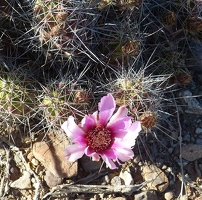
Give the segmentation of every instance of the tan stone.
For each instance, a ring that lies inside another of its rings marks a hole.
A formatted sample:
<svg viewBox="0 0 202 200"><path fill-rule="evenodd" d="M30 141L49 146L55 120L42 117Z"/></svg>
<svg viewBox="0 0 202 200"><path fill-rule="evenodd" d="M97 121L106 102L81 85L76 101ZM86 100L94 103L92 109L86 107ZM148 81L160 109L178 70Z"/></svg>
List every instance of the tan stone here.
<svg viewBox="0 0 202 200"><path fill-rule="evenodd" d="M167 177L163 171L155 166L156 165L149 165L151 166L146 165L144 167L143 165L142 175L145 181L149 182L148 183L147 185L149 189L154 190L161 192L164 192L167 188L169 184L168 178Z"/></svg>
<svg viewBox="0 0 202 200"><path fill-rule="evenodd" d="M42 137L38 137L38 141L33 144L33 154L36 159L41 162L42 165L56 177L68 178L77 175L78 166L77 162L69 162L65 157L64 150L67 146L69 143L66 137L65 137L62 132L61 135L53 136L53 134L48 134L46 138L42 142Z"/></svg>

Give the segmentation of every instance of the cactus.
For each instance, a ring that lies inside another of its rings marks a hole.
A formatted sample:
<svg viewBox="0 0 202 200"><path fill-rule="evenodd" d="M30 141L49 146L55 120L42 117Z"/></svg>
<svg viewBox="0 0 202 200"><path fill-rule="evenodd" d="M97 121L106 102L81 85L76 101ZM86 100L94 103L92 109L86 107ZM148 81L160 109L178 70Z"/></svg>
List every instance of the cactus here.
<svg viewBox="0 0 202 200"><path fill-rule="evenodd" d="M34 8L34 20L36 25L34 29L36 34L41 42L42 46L50 53L54 52L58 52L62 53L62 57L66 57L71 60L75 60L79 62L86 57L92 58L95 55L91 52L92 40L92 33L91 29L92 25L96 22L96 15L94 15L92 8L88 7L88 5L82 2L78 1L63 1L53 0L55 1L47 0L36 0Z"/></svg>
<svg viewBox="0 0 202 200"><path fill-rule="evenodd" d="M130 76L122 76L122 78L116 79L114 84L110 90L112 91L116 101L117 105L122 106L124 105L129 108L130 113L133 117L141 122L144 128L149 130L157 125L159 116L160 116L159 112L162 106L162 101L165 89L161 88L161 85L165 84L168 82L170 75L159 76L145 75L144 70L140 69L141 70L137 73L133 71L130 71Z"/></svg>
<svg viewBox="0 0 202 200"><path fill-rule="evenodd" d="M15 120L15 122L21 123L28 118L29 118L34 111L36 103L35 99L36 89L37 88L34 88L33 80L27 78L22 76L22 73L18 74L19 73L13 72L4 74L3 75L1 71L0 84L0 115L1 119L12 122L12 120Z"/></svg>
<svg viewBox="0 0 202 200"><path fill-rule="evenodd" d="M55 81L45 87L43 87L43 92L41 92L39 99L39 109L41 113L41 117L43 122L44 120L46 125L47 123L47 127L58 128L60 128L60 125L71 115L72 115L79 120L85 113L86 111L89 107L90 99L91 101L90 93L88 90L84 89L77 84L74 84L70 82L68 84L67 81Z"/></svg>

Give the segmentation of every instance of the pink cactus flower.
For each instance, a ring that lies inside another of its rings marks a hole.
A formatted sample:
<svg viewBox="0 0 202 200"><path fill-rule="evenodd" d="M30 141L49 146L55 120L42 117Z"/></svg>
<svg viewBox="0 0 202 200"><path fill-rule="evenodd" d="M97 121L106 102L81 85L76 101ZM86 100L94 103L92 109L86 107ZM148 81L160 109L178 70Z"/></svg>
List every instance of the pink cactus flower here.
<svg viewBox="0 0 202 200"><path fill-rule="evenodd" d="M65 152L65 156L69 161L73 162L80 158L85 154L90 157L91 157L93 161L99 161L100 157L102 158L109 168L113 169L118 168L114 162L121 164L120 161L124 162L130 159L134 156L132 149L135 144L135 141L138 135L141 130L141 125L139 121L132 122L132 117L127 116L128 110L124 107L119 107L115 114L113 116L116 106L115 100L110 93L106 96L102 97L98 105L98 111L94 112L93 114L84 116L82 120L80 126L76 124L73 116L70 116L67 121L64 122L61 127L66 133L68 137L72 139L73 144L66 147Z"/></svg>

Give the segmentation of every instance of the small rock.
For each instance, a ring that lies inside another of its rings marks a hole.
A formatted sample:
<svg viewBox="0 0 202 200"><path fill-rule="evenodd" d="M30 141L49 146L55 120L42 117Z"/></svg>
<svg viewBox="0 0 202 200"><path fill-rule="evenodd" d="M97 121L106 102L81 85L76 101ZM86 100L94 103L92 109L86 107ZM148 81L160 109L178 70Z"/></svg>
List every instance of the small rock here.
<svg viewBox="0 0 202 200"><path fill-rule="evenodd" d="M140 160L140 156L136 156L133 158L133 162L137 164L139 163L141 159Z"/></svg>
<svg viewBox="0 0 202 200"><path fill-rule="evenodd" d="M15 160L16 164L19 164L21 161L21 159L19 155L17 154L14 155L14 162Z"/></svg>
<svg viewBox="0 0 202 200"><path fill-rule="evenodd" d="M15 181L11 183L10 187L18 189L31 189L31 176L29 172L25 171L24 171L22 176L18 179Z"/></svg>
<svg viewBox="0 0 202 200"><path fill-rule="evenodd" d="M108 175L105 175L104 178L104 182L108 184L110 181L110 179Z"/></svg>
<svg viewBox="0 0 202 200"><path fill-rule="evenodd" d="M195 114L202 114L202 107L198 100L197 99L193 97L192 93L188 90L182 90L179 94L180 98L181 96L184 102L187 106L187 109L185 111L186 113Z"/></svg>
<svg viewBox="0 0 202 200"><path fill-rule="evenodd" d="M198 134L202 133L202 128L196 128L195 133Z"/></svg>
<svg viewBox="0 0 202 200"><path fill-rule="evenodd" d="M164 192L167 188L169 184L168 178L167 177L163 171L158 168L154 165L149 165L151 166L145 165L147 166L143 166L142 175L145 181L148 181L148 185L147 183L148 188L152 190L156 190L160 192Z"/></svg>
<svg viewBox="0 0 202 200"><path fill-rule="evenodd" d="M50 171L46 171L46 173L44 179L46 182L46 183L50 188L58 185L59 183L60 185L63 179L59 177L55 177Z"/></svg>
<svg viewBox="0 0 202 200"><path fill-rule="evenodd" d="M113 198L109 198L109 200L126 200L126 198L124 197L113 197L115 198L111 197Z"/></svg>
<svg viewBox="0 0 202 200"><path fill-rule="evenodd" d="M37 159L33 158L32 158L31 162L34 166L38 166L39 165L39 161Z"/></svg>
<svg viewBox="0 0 202 200"><path fill-rule="evenodd" d="M170 191L169 191L165 193L164 196L165 200L174 200L175 198L174 192Z"/></svg>
<svg viewBox="0 0 202 200"><path fill-rule="evenodd" d="M134 195L134 200L157 200L158 198L155 191L146 191L142 192L138 194Z"/></svg>
<svg viewBox="0 0 202 200"><path fill-rule="evenodd" d="M201 145L202 145L202 139L201 138L197 138L196 140L196 144Z"/></svg>
<svg viewBox="0 0 202 200"><path fill-rule="evenodd" d="M2 157L6 155L6 151L5 150L0 148L0 156L2 156Z"/></svg>
<svg viewBox="0 0 202 200"><path fill-rule="evenodd" d="M125 185L133 185L134 184L134 180L133 179L129 168L125 169L122 169L119 175L119 177L123 180Z"/></svg>
<svg viewBox="0 0 202 200"><path fill-rule="evenodd" d="M183 139L184 142L190 142L191 140L191 135L189 133L185 133L187 134L184 134Z"/></svg>
<svg viewBox="0 0 202 200"><path fill-rule="evenodd" d="M202 158L202 145L192 144L186 144L188 145L183 145L181 151L182 149L181 153L182 157L183 158L188 161L192 161Z"/></svg>
<svg viewBox="0 0 202 200"><path fill-rule="evenodd" d="M111 185L114 186L119 186L124 184L122 179L118 176L114 176L111 180Z"/></svg>
<svg viewBox="0 0 202 200"><path fill-rule="evenodd" d="M69 144L68 140L64 137L62 133L61 134L60 138L59 136L55 137L51 134L48 135L47 141L42 141L42 138L39 137L37 142L34 143L33 148L33 154L36 159L41 162L41 163L46 169L46 170L51 172L55 177L68 178L72 177L77 175L78 165L77 167L77 162L69 162L65 157L64 151L65 147Z"/></svg>

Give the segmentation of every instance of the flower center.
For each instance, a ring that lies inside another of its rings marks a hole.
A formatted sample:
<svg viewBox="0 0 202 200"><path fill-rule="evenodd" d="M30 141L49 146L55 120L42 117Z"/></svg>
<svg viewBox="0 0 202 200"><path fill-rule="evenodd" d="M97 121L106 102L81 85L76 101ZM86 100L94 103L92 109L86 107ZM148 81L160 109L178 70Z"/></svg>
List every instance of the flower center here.
<svg viewBox="0 0 202 200"><path fill-rule="evenodd" d="M111 144L113 140L112 139L111 133L107 128L103 127L97 127L94 129L90 130L87 134L87 143L89 147L93 149L96 153L99 153L107 149Z"/></svg>

